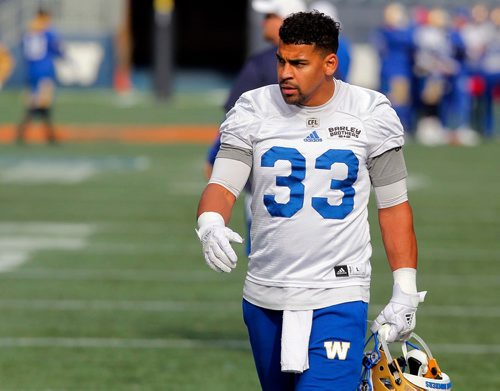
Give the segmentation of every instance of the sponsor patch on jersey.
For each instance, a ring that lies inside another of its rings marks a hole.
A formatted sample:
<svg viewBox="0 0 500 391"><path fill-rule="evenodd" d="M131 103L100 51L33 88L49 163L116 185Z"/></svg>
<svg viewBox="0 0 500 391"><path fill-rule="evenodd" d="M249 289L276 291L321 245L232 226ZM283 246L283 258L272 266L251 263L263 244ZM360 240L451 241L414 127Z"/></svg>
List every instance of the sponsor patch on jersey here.
<svg viewBox="0 0 500 391"><path fill-rule="evenodd" d="M337 127L332 127L328 128L330 138L344 138L348 139L355 138L359 138L359 136L361 132L361 130L351 126L335 126Z"/></svg>
<svg viewBox="0 0 500 391"><path fill-rule="evenodd" d="M320 122L318 118L307 118L306 121L306 126L312 128L316 128L320 126Z"/></svg>
<svg viewBox="0 0 500 391"><path fill-rule="evenodd" d="M317 131L313 131L305 138L304 139L305 142L321 142L323 141L321 137L319 137L318 133L317 135Z"/></svg>

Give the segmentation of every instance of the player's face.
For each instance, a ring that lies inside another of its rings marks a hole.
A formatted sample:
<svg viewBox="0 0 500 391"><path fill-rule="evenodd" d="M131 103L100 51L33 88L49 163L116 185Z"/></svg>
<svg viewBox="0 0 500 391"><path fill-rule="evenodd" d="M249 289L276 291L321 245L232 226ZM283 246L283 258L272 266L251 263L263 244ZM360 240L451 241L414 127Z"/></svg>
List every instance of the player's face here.
<svg viewBox="0 0 500 391"><path fill-rule="evenodd" d="M281 93L286 103L291 104L309 106L317 106L327 102L331 98L334 88L333 79L333 75L337 67L337 56L332 53L325 53L324 51L316 49L314 45L297 45L293 44L287 45L280 41L277 53L277 65L278 79Z"/></svg>

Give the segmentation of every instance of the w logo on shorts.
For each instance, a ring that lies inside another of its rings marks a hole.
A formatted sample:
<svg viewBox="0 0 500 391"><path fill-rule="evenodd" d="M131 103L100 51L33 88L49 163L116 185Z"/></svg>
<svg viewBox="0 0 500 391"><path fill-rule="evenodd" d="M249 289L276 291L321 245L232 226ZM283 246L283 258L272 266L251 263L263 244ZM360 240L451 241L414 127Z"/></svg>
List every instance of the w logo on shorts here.
<svg viewBox="0 0 500 391"><path fill-rule="evenodd" d="M350 342L329 341L325 341L324 345L328 359L334 360L338 356L338 360L346 360L348 351L350 348Z"/></svg>

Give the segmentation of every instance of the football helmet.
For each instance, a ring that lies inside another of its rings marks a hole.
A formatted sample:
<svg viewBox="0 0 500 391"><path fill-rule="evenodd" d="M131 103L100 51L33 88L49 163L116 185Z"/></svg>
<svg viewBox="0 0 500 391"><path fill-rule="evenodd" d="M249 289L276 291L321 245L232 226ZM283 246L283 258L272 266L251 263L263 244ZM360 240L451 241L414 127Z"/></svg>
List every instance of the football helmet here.
<svg viewBox="0 0 500 391"><path fill-rule="evenodd" d="M403 342L401 346L403 355L397 358L393 359L382 333L374 333L368 339L365 348L373 338L374 344L373 350L366 352L363 361L363 372L358 391L382 391L395 390L408 391L451 390L452 384L448 375L441 371L437 362L426 343L416 334L412 333L407 341ZM418 345L411 343L412 338L417 341Z"/></svg>

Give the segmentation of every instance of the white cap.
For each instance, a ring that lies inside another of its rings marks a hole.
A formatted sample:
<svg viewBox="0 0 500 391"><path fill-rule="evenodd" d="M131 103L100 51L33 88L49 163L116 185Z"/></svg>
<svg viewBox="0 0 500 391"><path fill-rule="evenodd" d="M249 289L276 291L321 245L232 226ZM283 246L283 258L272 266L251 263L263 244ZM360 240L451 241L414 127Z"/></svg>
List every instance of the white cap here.
<svg viewBox="0 0 500 391"><path fill-rule="evenodd" d="M307 7L305 3L301 0L252 0L252 7L256 12L264 14L275 14L285 19L288 15L298 12L303 12L307 11Z"/></svg>

